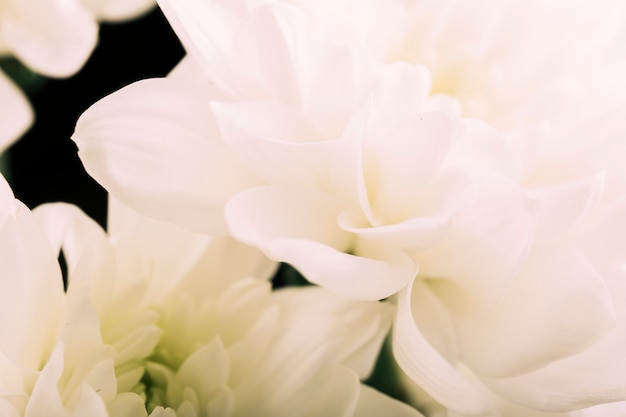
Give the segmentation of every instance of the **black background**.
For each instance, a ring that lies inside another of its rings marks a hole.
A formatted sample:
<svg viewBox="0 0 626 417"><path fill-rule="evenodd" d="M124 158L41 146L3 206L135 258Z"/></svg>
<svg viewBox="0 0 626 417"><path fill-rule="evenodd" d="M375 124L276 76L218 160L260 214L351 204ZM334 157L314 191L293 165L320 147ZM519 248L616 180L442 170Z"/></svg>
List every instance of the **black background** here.
<svg viewBox="0 0 626 417"><path fill-rule="evenodd" d="M98 45L84 67L73 77L66 79L47 79L38 86L27 92L35 112L35 124L9 151L9 181L17 198L31 208L46 202L64 201L76 204L104 227L106 219L106 192L86 174L78 157L76 147L70 138L77 120L81 113L97 100L128 84L141 79L166 75L184 55L184 50L159 9L155 9L149 13L132 21L113 24L101 24Z"/></svg>

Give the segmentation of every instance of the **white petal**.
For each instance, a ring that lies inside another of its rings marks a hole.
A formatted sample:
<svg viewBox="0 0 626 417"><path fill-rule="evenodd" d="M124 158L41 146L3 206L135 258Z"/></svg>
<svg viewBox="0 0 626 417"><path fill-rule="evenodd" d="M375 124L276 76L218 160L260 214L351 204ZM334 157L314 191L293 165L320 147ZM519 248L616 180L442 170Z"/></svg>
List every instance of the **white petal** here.
<svg viewBox="0 0 626 417"><path fill-rule="evenodd" d="M186 83L169 79L151 79L135 83L100 101L87 110L78 121L73 137L79 148L79 154L86 168L113 196L141 213L202 232L223 232L222 204L234 193L255 183L255 179L235 158L229 149L222 143L208 105L209 99L222 96L213 89L206 90L194 83Z"/></svg>
<svg viewBox="0 0 626 417"><path fill-rule="evenodd" d="M374 104L381 117L382 125L393 125L410 116L424 112L431 86L430 74L425 66L413 64L403 61L397 61L383 67L380 78L375 85L374 94Z"/></svg>
<svg viewBox="0 0 626 417"><path fill-rule="evenodd" d="M81 3L87 7L94 15L98 20L107 21L117 21L129 19L137 17L145 13L155 7L156 3L155 0L81 0Z"/></svg>
<svg viewBox="0 0 626 417"><path fill-rule="evenodd" d="M288 5L279 3L262 5L253 10L243 18L233 36L232 47L233 71L242 73L242 77L237 80L237 86L243 90L248 98L261 98L274 99L290 105L297 105L300 100L298 86L298 75L294 60L297 56L296 46L305 26L305 21L299 10Z"/></svg>
<svg viewBox="0 0 626 417"><path fill-rule="evenodd" d="M397 417L424 417L419 411L400 401L396 400L365 385L361 385L361 390L356 409L354 413L354 417L360 417L381 416L385 415Z"/></svg>
<svg viewBox="0 0 626 417"><path fill-rule="evenodd" d="M436 400L448 408L461 414L476 415L487 412L490 408L488 400L478 386L466 379L429 343L416 325L412 317L411 304L412 283L400 293L396 322L393 335L393 351L397 363L406 374Z"/></svg>
<svg viewBox="0 0 626 417"><path fill-rule="evenodd" d="M618 325L613 331L590 348L578 354L564 359L531 373L504 379L482 379L488 386L500 394L514 401L529 407L556 412L573 410L608 402L623 400L626 381L626 360L623 360L623 350L626 343L626 287L623 280L611 283L609 291L614 300L613 305L615 309ZM580 314L585 312L581 309Z"/></svg>
<svg viewBox="0 0 626 417"><path fill-rule="evenodd" d="M33 120L33 113L29 103L26 97L12 81L0 70L0 154L25 132L31 124Z"/></svg>
<svg viewBox="0 0 626 417"><path fill-rule="evenodd" d="M46 354L52 350L58 321L60 316L64 296L61 272L54 253L44 232L29 210L18 201L14 201L11 207L5 207L14 212L0 220L0 268L3 272L0 294L0 316L12 318L0 321L0 347L8 358L23 365L27 369L41 369ZM2 178L0 183L4 196L9 193L8 187ZM0 211L5 211L3 205L13 200L11 195L7 201L3 198L0 204Z"/></svg>
<svg viewBox="0 0 626 417"><path fill-rule="evenodd" d="M266 102L244 102L233 104L211 103L218 120L224 139L250 168L266 181L273 184L296 184L302 186L315 186L328 189L331 179L329 178L337 158L335 154L342 143L336 140L323 141L318 131L299 113L290 108L278 103Z"/></svg>
<svg viewBox="0 0 626 417"><path fill-rule="evenodd" d="M349 417L353 416L359 396L360 386L359 380L355 373L348 369L342 366L337 366L320 392L312 406L304 415L307 417Z"/></svg>
<svg viewBox="0 0 626 417"><path fill-rule="evenodd" d="M365 178L369 199L376 215L384 223L394 223L406 219L417 210L422 195L439 170L449 150L455 135L452 123L441 113L434 112L416 115L402 121L391 129L380 134L376 141L368 143L364 155Z"/></svg>
<svg viewBox="0 0 626 417"><path fill-rule="evenodd" d="M43 415L64 415L65 412L59 390L58 383L64 370L64 361L63 357L64 353L63 344L56 345L49 358L38 377L30 397L24 416L27 417L35 417Z"/></svg>
<svg viewBox="0 0 626 417"><path fill-rule="evenodd" d="M343 253L351 247L351 235L337 227L337 206L329 195L317 191L290 187L267 187L255 188L241 193L231 199L226 208L226 218L234 236L249 244L257 246L271 259L292 264L309 280L340 294L359 299L382 299L398 291L415 275L416 267L407 255L399 251L378 247L360 256Z"/></svg>
<svg viewBox="0 0 626 417"><path fill-rule="evenodd" d="M73 74L82 66L95 46L98 32L98 26L91 13L75 0L22 0L12 2L4 11L0 23L0 36L14 54L27 65L36 71L45 75L56 77L65 77Z"/></svg>
<svg viewBox="0 0 626 417"><path fill-rule="evenodd" d="M474 172L472 176L476 186L477 195L475 203L454 217L444 239L433 247L417 253L420 266L420 275L425 278L446 279L463 289L465 296L474 298L487 305L493 305L499 300L518 270L528 252L533 236L533 229L527 202L518 186L493 172Z"/></svg>
<svg viewBox="0 0 626 417"><path fill-rule="evenodd" d="M506 293L497 304L478 312L460 312L459 323L471 318L471 324L467 327L461 327L460 347L464 356L464 362L478 374L494 377L517 375L538 369L554 361L582 352L609 332L614 326L614 311L610 295L601 278L583 256L568 248L540 245L533 250L520 273L512 282Z"/></svg>
<svg viewBox="0 0 626 417"><path fill-rule="evenodd" d="M601 197L605 181L605 175L601 173L595 175L566 183L552 186L548 185L540 187L531 188L528 193L535 203L534 214L537 219L538 239L544 241L558 239L559 235L576 224L592 209Z"/></svg>
<svg viewBox="0 0 626 417"><path fill-rule="evenodd" d="M157 0L158 4L187 51L194 56L201 67L205 69L211 80L226 89L232 88L231 78L233 74L230 57L232 38L236 27L240 19L234 12L219 2L207 2L195 0Z"/></svg>
<svg viewBox="0 0 626 417"><path fill-rule="evenodd" d="M341 362L357 373L360 379L367 379L372 372L383 342L389 330L394 311L390 303L380 302L358 301L335 295L320 287L310 287L298 288L290 287L274 292L273 297L281 306L281 313L289 317L296 317L301 314L322 318L329 318L338 334L336 340L341 340Z"/></svg>
<svg viewBox="0 0 626 417"><path fill-rule="evenodd" d="M49 203L37 207L33 212L40 224L47 234L52 249L56 254L62 250L68 269L68 292L75 287L88 286L97 300L110 300L114 282L115 269L113 249L105 233L100 226L77 207L66 203Z"/></svg>

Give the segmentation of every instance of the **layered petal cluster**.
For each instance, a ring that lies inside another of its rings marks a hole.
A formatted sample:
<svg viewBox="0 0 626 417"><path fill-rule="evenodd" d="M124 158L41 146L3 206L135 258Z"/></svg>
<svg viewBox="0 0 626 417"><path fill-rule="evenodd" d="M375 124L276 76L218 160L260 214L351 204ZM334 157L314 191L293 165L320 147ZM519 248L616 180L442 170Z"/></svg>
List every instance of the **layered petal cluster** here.
<svg viewBox="0 0 626 417"><path fill-rule="evenodd" d="M0 56L14 56L34 72L50 77L69 77L81 68L96 45L98 28L97 21L117 21L131 18L145 12L155 4L153 0L3 0L0 4ZM32 111L24 96L10 80L0 70L0 153L26 130L32 121Z"/></svg>
<svg viewBox="0 0 626 417"><path fill-rule="evenodd" d="M114 365L115 350L103 341L97 312L90 298L93 282L88 279L72 283L65 293L61 270L57 261L58 249L52 245L35 215L14 198L6 181L0 178L0 235L2 280L0 293L2 318L0 324L0 410L3 416L39 416L43 415L76 416L86 415L107 416L107 404L116 401L116 381Z"/></svg>
<svg viewBox="0 0 626 417"><path fill-rule="evenodd" d="M2 181L2 300L0 410L6 416L142 416L249 416L367 416L373 410L390 410L399 416L420 416L418 412L360 383L372 370L380 347L391 323L392 307L384 303L355 302L314 288L273 292L267 279L276 266L254 249L228 239L213 239L142 217L115 203L111 208L110 231L108 235L74 206L59 203L41 206L32 213L12 197L9 187ZM57 258L60 250L67 266L66 289Z"/></svg>
<svg viewBox="0 0 626 417"><path fill-rule="evenodd" d="M352 2L160 0L160 5L190 54L168 78L140 81L98 102L79 119L74 137L86 169L115 196L141 213L202 233L227 233L262 250L269 258L294 265L307 279L338 294L364 300L378 300L399 293L393 348L400 367L429 395L456 415L474 416L498 413L498 396L523 408L562 413L625 398L626 371L620 351L625 344L625 207L623 78L623 4L609 1L611 13L592 14L584 2L482 2L483 8L459 2L379 1ZM571 38L581 39L581 50L571 47ZM554 23L556 16L564 19L562 28Z"/></svg>

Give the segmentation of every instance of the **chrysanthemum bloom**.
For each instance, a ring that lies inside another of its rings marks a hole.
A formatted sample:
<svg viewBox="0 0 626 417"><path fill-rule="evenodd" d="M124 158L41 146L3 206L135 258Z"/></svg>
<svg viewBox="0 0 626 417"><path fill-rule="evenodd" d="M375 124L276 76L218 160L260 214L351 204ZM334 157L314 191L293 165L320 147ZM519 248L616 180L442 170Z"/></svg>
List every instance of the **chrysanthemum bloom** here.
<svg viewBox="0 0 626 417"><path fill-rule="evenodd" d="M68 77L80 69L86 61L97 42L98 21L117 21L132 18L148 10L154 4L154 0L3 0L0 4L0 56L14 56L34 72L50 77ZM32 112L25 98L11 81L0 70L0 153L26 130L32 121Z"/></svg>
<svg viewBox="0 0 626 417"><path fill-rule="evenodd" d="M0 268L2 272L0 298L0 413L4 416L108 416L106 404L116 402L116 381L114 365L115 350L103 342L100 330L100 320L91 299L94 283L89 278L73 282L65 293L61 271L57 261L58 249L50 242L37 218L23 205L14 199L6 181L0 177Z"/></svg>
<svg viewBox="0 0 626 417"><path fill-rule="evenodd" d="M293 264L310 280L339 293L362 299L378 299L402 290L395 330L395 354L401 366L425 391L452 411L466 416L494 413L493 392L531 408L562 412L624 398L624 379L620 351L625 336L621 280L624 259L621 212L624 178L618 163L623 134L618 113L602 125L602 113L616 103L587 115L588 129L603 125L602 135L591 135L579 125L567 124L580 109L541 110L525 125L516 118L515 129L502 129L504 118L471 106L475 97L431 95L430 69L415 63L382 61L361 43L331 37L348 26L335 25L292 4L206 1L161 1L161 5L192 56L171 78L137 83L95 105L79 120L75 137L87 170L116 196L141 212L203 232L225 229L222 211L231 234L262 249L271 258ZM501 106L506 116L534 108L527 94L516 111ZM475 119L454 119L459 113L484 117L501 131ZM500 101L486 86L484 99L498 108ZM534 93L544 89L521 83Z"/></svg>
<svg viewBox="0 0 626 417"><path fill-rule="evenodd" d="M474 206L478 183L485 183L500 193L503 216L517 215L519 210L512 203L521 191L498 171L509 169L501 159L509 153L490 128L482 123L452 120L446 115L455 112L446 102L428 100L429 76L422 66L400 64L379 72L362 53L315 40L307 26L306 16L292 6L273 4L258 9L241 19L223 43L235 40L241 45L230 52L225 45L190 45L195 50L219 51L202 55L200 65L221 70L204 75L191 72L186 62L175 77L139 82L98 103L80 119L74 136L87 170L121 200L145 214L177 223L196 231L214 233L228 230L241 240L259 247L273 259L291 263L313 282L354 298L381 299L396 292L414 278L417 266L411 252L433 245L445 232L453 216ZM522 216L502 231L490 227L488 239L496 240L506 233L525 234L527 220ZM258 49L275 46L275 54L258 54ZM229 79L216 86L208 83L221 77ZM286 73L277 77L275 68L281 68ZM220 61L218 53L230 54ZM464 149L474 149L466 158ZM490 226L479 224L476 230Z"/></svg>
<svg viewBox="0 0 626 417"><path fill-rule="evenodd" d="M2 311L0 410L7 416L67 415L122 416L160 415L203 416L294 416L366 416L374 410L391 410L395 415L420 416L415 410L359 383L371 371L391 319L391 307L383 303L356 302L328 294L318 288L272 292L268 281L261 278L273 272L273 264L255 250L228 239L213 240L162 223L144 219L119 206L113 206L109 236L75 207L63 204L42 205L34 215L12 198L7 184L2 184ZM56 256L60 248L67 262L68 283L66 292Z"/></svg>
<svg viewBox="0 0 626 417"><path fill-rule="evenodd" d="M367 416L382 410L400 416L419 416L415 410L359 383L359 379L369 376L391 320L391 307L385 303L358 302L335 296L320 288L291 289L272 292L268 280L261 279L272 274L274 264L253 249L227 238L208 239L160 222L141 217L118 205L113 205L110 235L116 252L122 259L122 272L118 264L119 292L113 299L126 301L102 314L103 338L107 341L109 332L120 333L115 320L156 314L159 319L155 323L161 334L152 351L143 361L146 371L138 386L131 387L131 375L139 376L139 372L128 372L128 357L139 358L140 353L131 354L130 346L140 347L136 341L144 339L128 333L112 346L127 346L123 355L127 364L116 361L116 370L127 369L117 381L124 380L125 389L140 392L145 396L147 411L153 416L298 416Z"/></svg>

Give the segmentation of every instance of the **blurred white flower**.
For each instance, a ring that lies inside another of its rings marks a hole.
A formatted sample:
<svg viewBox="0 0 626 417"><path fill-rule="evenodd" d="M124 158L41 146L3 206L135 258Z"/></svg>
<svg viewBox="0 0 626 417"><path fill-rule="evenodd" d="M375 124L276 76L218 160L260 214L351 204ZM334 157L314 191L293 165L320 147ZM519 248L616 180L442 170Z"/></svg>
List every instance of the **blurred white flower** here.
<svg viewBox="0 0 626 417"><path fill-rule="evenodd" d="M592 4L583 0L529 1L525 2L484 0L470 3L456 0L433 1L419 0L350 0L340 1L282 0L303 7L320 22L319 36L343 45L356 45L368 50L377 62L387 66L399 61L424 64L433 76L433 94L449 95L461 101L464 116L480 118L499 128L508 128L549 119L558 103L570 100L573 89L595 90L603 94L592 105L606 107L621 103L621 94L615 94L616 87L626 87L623 75L626 64L625 38L626 5L620 0L605 0Z"/></svg>
<svg viewBox="0 0 626 417"><path fill-rule="evenodd" d="M0 154L9 146L13 143L14 140L23 134L33 121L33 114L27 99L17 86L0 70L0 127Z"/></svg>
<svg viewBox="0 0 626 417"><path fill-rule="evenodd" d="M72 75L82 67L96 45L98 28L98 21L118 21L135 17L154 6L154 0L3 0L0 4L0 57L14 56L32 71L50 77L67 77ZM29 126L32 121L32 113L25 98L0 70L0 153L14 142Z"/></svg>

